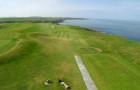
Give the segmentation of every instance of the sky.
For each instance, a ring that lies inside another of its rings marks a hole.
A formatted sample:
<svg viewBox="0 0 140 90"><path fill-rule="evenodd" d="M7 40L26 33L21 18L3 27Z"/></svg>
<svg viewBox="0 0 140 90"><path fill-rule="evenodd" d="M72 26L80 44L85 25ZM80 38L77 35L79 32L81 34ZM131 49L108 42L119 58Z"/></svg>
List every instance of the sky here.
<svg viewBox="0 0 140 90"><path fill-rule="evenodd" d="M140 22L140 0L0 0L0 17L27 17L34 16L53 17L74 17L85 18L104 19L112 19L131 20L139 20Z"/></svg>

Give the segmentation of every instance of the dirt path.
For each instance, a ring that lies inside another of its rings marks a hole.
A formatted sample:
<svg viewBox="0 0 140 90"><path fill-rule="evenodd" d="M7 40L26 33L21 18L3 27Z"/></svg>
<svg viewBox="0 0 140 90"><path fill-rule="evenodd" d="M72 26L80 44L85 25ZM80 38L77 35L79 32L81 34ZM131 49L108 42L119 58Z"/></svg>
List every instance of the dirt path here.
<svg viewBox="0 0 140 90"><path fill-rule="evenodd" d="M89 74L81 59L79 56L75 55L75 59L79 68L82 75L84 81L86 85L88 90L98 90L92 79Z"/></svg>

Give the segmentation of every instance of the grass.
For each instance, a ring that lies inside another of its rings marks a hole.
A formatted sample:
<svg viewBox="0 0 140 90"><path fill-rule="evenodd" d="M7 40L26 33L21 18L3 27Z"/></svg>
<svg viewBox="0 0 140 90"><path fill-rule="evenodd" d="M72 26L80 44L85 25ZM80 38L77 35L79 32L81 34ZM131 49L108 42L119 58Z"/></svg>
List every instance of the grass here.
<svg viewBox="0 0 140 90"><path fill-rule="evenodd" d="M63 21L65 18L49 17L30 17L26 18L28 17L24 18L25 17L16 18L12 17L14 18L11 17L9 18L0 18L0 23L49 23L47 22L52 23L57 23ZM0 27L1 29L1 25Z"/></svg>
<svg viewBox="0 0 140 90"><path fill-rule="evenodd" d="M108 35L97 32L93 32L73 26L66 26L47 23L11 23L9 24L0 24L0 67L0 90L60 90L64 90L64 88L60 86L57 80L59 78L61 78L67 83L75 90L87 90L82 78L81 74L74 59L74 55L76 54L80 55L85 65L93 79L99 90L140 90L139 82L140 84L140 70L139 72L140 66L140 44L132 41L129 41L123 38L118 36ZM44 84L45 79L50 79L55 82L51 85L46 87Z"/></svg>

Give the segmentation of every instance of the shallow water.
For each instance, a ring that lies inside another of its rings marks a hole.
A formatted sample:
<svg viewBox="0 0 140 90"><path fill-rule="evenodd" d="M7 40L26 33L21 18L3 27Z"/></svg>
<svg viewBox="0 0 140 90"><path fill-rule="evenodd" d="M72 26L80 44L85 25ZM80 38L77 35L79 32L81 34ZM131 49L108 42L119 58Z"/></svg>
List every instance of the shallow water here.
<svg viewBox="0 0 140 90"><path fill-rule="evenodd" d="M63 22L59 24L71 25L80 26L85 28L94 29L98 31L105 32L105 33L117 35L122 36L130 40L132 40L140 42L140 21L131 21L115 20L110 20L96 19L93 19L89 20L66 20Z"/></svg>

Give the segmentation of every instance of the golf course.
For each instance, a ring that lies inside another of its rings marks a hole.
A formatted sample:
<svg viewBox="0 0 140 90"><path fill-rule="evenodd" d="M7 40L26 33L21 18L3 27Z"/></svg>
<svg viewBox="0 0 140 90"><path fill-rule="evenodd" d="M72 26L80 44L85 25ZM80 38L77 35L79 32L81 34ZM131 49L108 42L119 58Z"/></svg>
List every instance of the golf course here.
<svg viewBox="0 0 140 90"><path fill-rule="evenodd" d="M95 31L91 31L77 26L71 26L61 25L54 23L43 21L45 22L38 21L34 23L30 22L24 23L26 22L20 22L14 21L14 23L5 21L4 23L0 22L0 90L66 90L58 83L58 78L63 80L74 90L88 90L84 82L80 71L75 60L74 56L78 54L86 67L92 79L96 85L99 90L140 90L140 43L138 42L131 41L119 36L105 34L100 32ZM48 79L53 80L53 83L47 86L44 85L44 81Z"/></svg>

